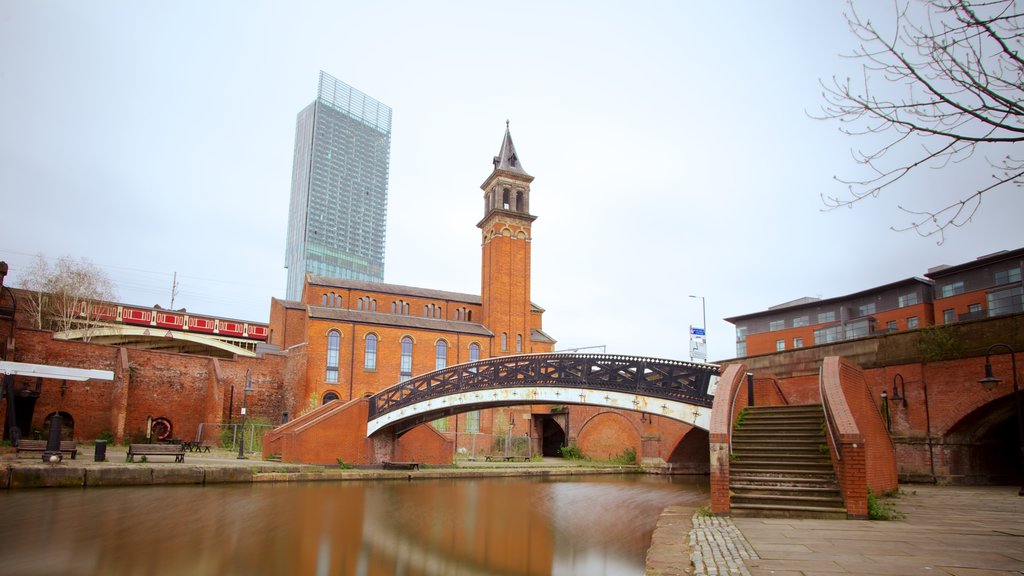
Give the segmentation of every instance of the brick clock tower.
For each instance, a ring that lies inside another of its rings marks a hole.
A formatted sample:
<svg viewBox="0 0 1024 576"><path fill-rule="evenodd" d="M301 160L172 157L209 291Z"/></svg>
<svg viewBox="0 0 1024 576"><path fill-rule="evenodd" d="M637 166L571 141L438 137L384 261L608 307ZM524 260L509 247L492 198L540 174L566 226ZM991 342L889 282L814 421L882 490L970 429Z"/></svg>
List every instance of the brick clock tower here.
<svg viewBox="0 0 1024 576"><path fill-rule="evenodd" d="M484 191L484 217L477 225L482 231L482 323L494 333L490 357L531 352L531 224L537 218L529 213L530 184L534 178L526 173L518 157L506 121L506 129L499 153L493 160L494 169L481 187Z"/></svg>

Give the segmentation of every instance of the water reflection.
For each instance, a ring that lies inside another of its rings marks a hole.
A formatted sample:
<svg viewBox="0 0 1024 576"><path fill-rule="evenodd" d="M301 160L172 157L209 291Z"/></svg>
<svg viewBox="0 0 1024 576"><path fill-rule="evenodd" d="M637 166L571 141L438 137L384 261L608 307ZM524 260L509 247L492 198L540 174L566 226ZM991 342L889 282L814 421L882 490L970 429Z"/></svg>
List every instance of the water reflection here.
<svg viewBox="0 0 1024 576"><path fill-rule="evenodd" d="M696 506L707 500L706 486L658 477L623 476L551 481L508 479L159 487L70 490L11 490L0 494L0 506L5 522L0 531L0 570L5 574L226 574L461 575L642 574L645 554L659 513L671 503Z"/></svg>

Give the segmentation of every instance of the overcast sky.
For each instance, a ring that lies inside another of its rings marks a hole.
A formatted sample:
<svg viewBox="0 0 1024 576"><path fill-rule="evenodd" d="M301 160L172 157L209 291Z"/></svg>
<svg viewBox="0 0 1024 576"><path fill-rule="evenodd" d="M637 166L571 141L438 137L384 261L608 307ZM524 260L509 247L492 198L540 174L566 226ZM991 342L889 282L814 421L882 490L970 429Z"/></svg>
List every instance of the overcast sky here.
<svg viewBox="0 0 1024 576"><path fill-rule="evenodd" d="M946 243L888 230L907 221L896 205L927 208L955 196L967 164L932 173L850 210L822 212L821 195L844 192L833 176L857 176L850 150L866 144L842 135L834 123L811 119L822 103L818 80L855 73L855 62L839 57L855 48L838 3L813 0L778 2L61 2L0 0L0 258L10 263L13 284L35 254L89 259L111 275L122 303L169 306L174 272L180 287L174 305L199 313L267 322L270 298L285 296L284 254L296 114L316 97L318 71L325 71L393 108L385 282L479 294L481 184L490 172L508 118L522 165L533 177L533 301L545 308L544 327L561 349L605 345L608 352L686 359L689 326L702 324L699 295L705 297L710 360L735 356L735 331L723 318L753 312L804 296L834 297L925 273L930 268L1024 245L1019 188L990 194L971 225L948 233ZM890 2L860 2L873 19L883 19Z"/></svg>

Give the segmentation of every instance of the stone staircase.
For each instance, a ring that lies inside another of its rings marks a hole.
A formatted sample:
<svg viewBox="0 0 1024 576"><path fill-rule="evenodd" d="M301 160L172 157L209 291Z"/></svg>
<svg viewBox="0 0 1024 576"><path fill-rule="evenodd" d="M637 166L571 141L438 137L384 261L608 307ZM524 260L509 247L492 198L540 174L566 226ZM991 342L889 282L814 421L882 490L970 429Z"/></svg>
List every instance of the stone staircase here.
<svg viewBox="0 0 1024 576"><path fill-rule="evenodd" d="M748 407L742 422L733 432L733 456L730 466L730 501L731 515L739 517L831 518L846 519L847 514L827 446L824 431L824 413L821 404L805 405Z"/></svg>

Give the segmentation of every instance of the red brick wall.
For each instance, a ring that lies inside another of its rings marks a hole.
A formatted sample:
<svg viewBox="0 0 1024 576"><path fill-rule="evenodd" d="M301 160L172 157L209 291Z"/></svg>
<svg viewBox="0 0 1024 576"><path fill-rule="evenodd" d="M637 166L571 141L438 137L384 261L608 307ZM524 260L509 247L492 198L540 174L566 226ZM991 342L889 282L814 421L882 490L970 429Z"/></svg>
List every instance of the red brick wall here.
<svg viewBox="0 0 1024 576"><path fill-rule="evenodd" d="M279 455L284 462L332 465L340 461L355 465L377 465L385 461L413 461L431 464L451 464L453 454L453 444L427 425L419 426L397 439L383 433L371 438L366 438L369 403L364 397L347 402L332 402L300 416L263 436L263 456Z"/></svg>
<svg viewBox="0 0 1024 576"><path fill-rule="evenodd" d="M60 381L49 379L43 381L40 395L35 407L31 428L42 429L45 416L60 409L73 417L75 439L90 440L109 430L118 442L136 432L145 433L148 418L164 417L171 421L175 438L193 438L201 422L219 422L228 416L228 406L233 404L235 419L240 409L246 369L252 370L254 389L247 401L249 415L279 422L281 412L290 410L288 390L293 383L285 380L290 359L284 355L267 355L263 357L232 360L125 348L88 343L53 340L50 332L18 328L15 361L22 362L114 371L114 381L69 382L62 396ZM18 377L15 384L35 389L35 379Z"/></svg>
<svg viewBox="0 0 1024 576"><path fill-rule="evenodd" d="M841 444L842 459L837 461L837 471L849 514L856 517L867 516L867 488L871 488L878 495L898 488L898 480L894 448L879 410L867 385L863 369L851 362L835 357L825 358L823 369L824 387L835 426L839 433L838 440Z"/></svg>
<svg viewBox="0 0 1024 576"><path fill-rule="evenodd" d="M642 453L641 440L639 430L621 412L604 409L598 409L597 413L584 420L578 427L576 438L577 445L586 456L598 459L609 459L622 454L627 447L632 447L639 458Z"/></svg>
<svg viewBox="0 0 1024 576"><path fill-rule="evenodd" d="M745 385L747 367L741 363L727 365L720 378L713 403L709 434L711 487L711 508L713 513L726 516L730 511L729 477L730 451L730 434L737 407L733 405L733 399L738 388Z"/></svg>

